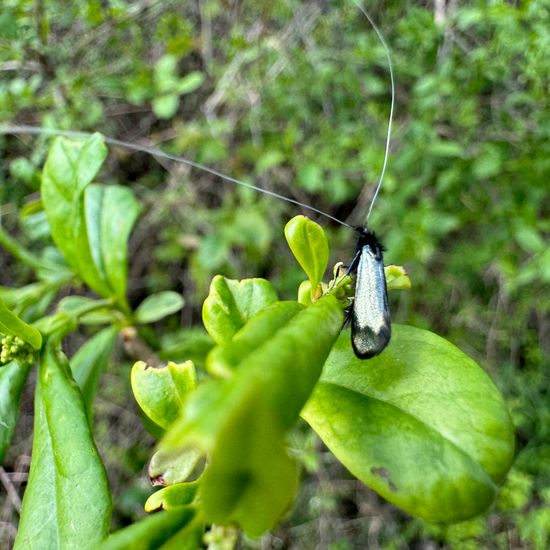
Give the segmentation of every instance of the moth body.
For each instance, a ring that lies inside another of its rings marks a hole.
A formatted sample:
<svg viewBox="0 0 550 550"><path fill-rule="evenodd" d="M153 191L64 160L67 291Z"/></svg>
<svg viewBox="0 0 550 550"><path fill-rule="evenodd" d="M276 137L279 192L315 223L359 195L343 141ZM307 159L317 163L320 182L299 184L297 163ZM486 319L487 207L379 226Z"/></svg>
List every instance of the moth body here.
<svg viewBox="0 0 550 550"><path fill-rule="evenodd" d="M391 323L389 311L383 257L383 250L382 246L373 233L364 228L359 228L360 233L357 254L349 270L356 271L356 279L355 294L351 317L352 339L352 346L357 357L361 359L371 358L381 353L388 344L391 336Z"/></svg>

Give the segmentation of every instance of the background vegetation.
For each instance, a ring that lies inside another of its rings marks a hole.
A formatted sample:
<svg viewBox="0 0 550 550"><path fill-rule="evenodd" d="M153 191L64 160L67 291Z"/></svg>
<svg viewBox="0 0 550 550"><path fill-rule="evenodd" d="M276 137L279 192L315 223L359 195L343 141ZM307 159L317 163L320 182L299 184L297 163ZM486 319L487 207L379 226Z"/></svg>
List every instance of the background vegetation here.
<svg viewBox="0 0 550 550"><path fill-rule="evenodd" d="M550 208L548 175L550 171L550 0L459 2L368 2L366 6L390 44L397 78L396 118L388 176L369 224L385 241L387 261L407 266L414 289L392 296L393 319L431 329L445 336L484 365L506 397L517 428L517 460L493 510L485 517L446 529L409 519L352 479L307 431L297 431L292 442L303 459L306 481L292 515L280 530L258 542L244 541L249 548L548 548L550 537L550 402L548 398L550 351ZM372 29L351 2L281 0L277 2L212 0L198 2L97 0L3 0L0 15L0 121L93 131L133 142L152 144L320 208L353 224L362 223L381 167L390 99L386 59ZM213 273L241 278L256 275L270 278L284 297L301 277L282 240L282 227L299 208L222 182L206 174L113 147L102 180L131 186L146 207L131 242L131 302L138 303L149 293L165 289L181 290L187 302L182 314L142 335L164 357L201 360L209 343L194 326ZM149 488L143 471L154 443L143 427L129 390L129 360L121 350L102 379L94 429L115 495L116 527L140 517ZM44 215L26 207L37 191L47 138L0 136L0 201L3 227L33 248L49 239ZM24 402L18 437L2 468L0 541L9 545L17 525L17 505L29 464L32 402ZM30 273L1 249L0 285L15 286L29 282ZM330 223L334 260L350 260L355 235ZM88 335L84 333L70 342L75 350Z"/></svg>

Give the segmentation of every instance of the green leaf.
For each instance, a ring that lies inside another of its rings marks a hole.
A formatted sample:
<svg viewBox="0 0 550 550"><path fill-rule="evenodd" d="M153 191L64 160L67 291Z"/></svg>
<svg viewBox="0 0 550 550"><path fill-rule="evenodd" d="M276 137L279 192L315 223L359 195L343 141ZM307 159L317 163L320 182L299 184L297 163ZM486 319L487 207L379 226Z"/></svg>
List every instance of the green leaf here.
<svg viewBox="0 0 550 550"><path fill-rule="evenodd" d="M20 399L31 367L30 365L21 365L15 361L0 367L0 464L2 464L7 450L14 432L17 420Z"/></svg>
<svg viewBox="0 0 550 550"><path fill-rule="evenodd" d="M269 304L277 300L276 292L268 281L258 278L245 279L240 281L228 279L218 275L212 280L209 294L204 303L202 313L204 326L211 337L218 344L230 340L239 329L243 327L248 320Z"/></svg>
<svg viewBox="0 0 550 550"><path fill-rule="evenodd" d="M197 466L200 460L204 456L204 452L192 447L174 452L161 450L156 452L151 459L148 470L149 477L152 485L156 486L160 485L165 486L183 482L189 478Z"/></svg>
<svg viewBox="0 0 550 550"><path fill-rule="evenodd" d="M274 335L279 329L284 327L302 308L300 304L293 302L275 302L250 319L243 329L236 333L233 339L214 348L206 358L206 368L210 374L223 378L230 377L246 355L257 346L258 342L265 341Z"/></svg>
<svg viewBox="0 0 550 550"><path fill-rule="evenodd" d="M39 301L42 296L49 291L51 285L44 282L36 282L18 288L6 287L0 287L0 298L8 308L13 309L17 306L24 307Z"/></svg>
<svg viewBox="0 0 550 550"><path fill-rule="evenodd" d="M59 302L56 313L42 318L35 322L34 326L40 330L45 335L61 332L66 333L76 328L79 323L113 323L121 314L112 308L112 302L110 299L96 300L81 296L67 296Z"/></svg>
<svg viewBox="0 0 550 550"><path fill-rule="evenodd" d="M238 407L231 411L210 457L211 463L201 479L200 496L205 516L209 522L223 524L236 522L249 535L258 536L275 525L290 507L298 486L298 469L294 458L289 455L284 447L278 419L274 416L271 407L262 399L262 395L249 385L247 395L239 401Z"/></svg>
<svg viewBox="0 0 550 550"><path fill-rule="evenodd" d="M72 318L75 324L112 324L123 319L122 314L117 310L113 309L113 304L108 300L98 300L82 296L73 295L63 298L59 303L57 309L59 313L65 314Z"/></svg>
<svg viewBox="0 0 550 550"><path fill-rule="evenodd" d="M312 289L315 289L322 279L328 263L329 250L328 243L325 233L321 226L304 216L299 215L293 218L289 221L285 227L285 236L291 250L300 265L310 280Z"/></svg>
<svg viewBox="0 0 550 550"><path fill-rule="evenodd" d="M402 266L390 265L384 267L385 276L386 280L387 290L407 289L411 288L411 283L409 278L405 270Z"/></svg>
<svg viewBox="0 0 550 550"><path fill-rule="evenodd" d="M36 350L40 349L42 342L42 337L40 332L35 328L27 324L23 321L6 307L2 300L0 300L0 333L12 336L17 336L32 346Z"/></svg>
<svg viewBox="0 0 550 550"><path fill-rule="evenodd" d="M120 186L110 185L109 186L93 184L88 186L84 196L86 224L90 249L97 271L106 282L119 303L125 305L126 301L128 239L132 228L141 210L140 205L129 188Z"/></svg>
<svg viewBox="0 0 550 550"><path fill-rule="evenodd" d="M311 282L308 278L308 280L303 280L298 289L298 293L297 300L300 304L306 305L306 306L311 304L313 300L312 299L312 291Z"/></svg>
<svg viewBox="0 0 550 550"><path fill-rule="evenodd" d="M72 379L68 362L64 356L55 350L51 342L47 342L40 365L35 398L35 425L31 467L24 499L15 549L44 548L50 549L97 548L97 544L107 535L110 522L111 502L106 473L92 438L83 400L76 384Z"/></svg>
<svg viewBox="0 0 550 550"><path fill-rule="evenodd" d="M152 494L147 500L144 507L145 511L150 512L161 509L166 510L171 509L192 503L197 493L198 485L198 481L186 483L178 483L162 489Z"/></svg>
<svg viewBox="0 0 550 550"><path fill-rule="evenodd" d="M154 66L154 77L155 87L158 92L165 93L173 91L176 83L177 83L177 77L176 75L178 60L176 56L168 54L163 56L157 60Z"/></svg>
<svg viewBox="0 0 550 550"><path fill-rule="evenodd" d="M182 78L177 85L176 90L180 95L187 94L192 92L199 88L203 83L205 79L205 75L198 71L194 71L189 73Z"/></svg>
<svg viewBox="0 0 550 550"><path fill-rule="evenodd" d="M340 461L357 477L384 497L410 514L432 522L455 522L474 516L488 507L495 496L496 484L501 481L511 464L514 448L513 427L501 395L483 370L472 360L452 344L430 332L408 326L393 324L391 344L381 355L367 361L357 359L351 350L349 331L343 332L328 358L322 379L302 414Z"/></svg>
<svg viewBox="0 0 550 550"><path fill-rule="evenodd" d="M103 139L98 133L83 141L71 141L60 137L55 139L50 149L42 174L41 194L54 242L63 254L68 263L82 278L91 289L103 296L111 296L111 290L99 271L90 250L85 219L83 195L85 190L100 169L107 154Z"/></svg>
<svg viewBox="0 0 550 550"><path fill-rule="evenodd" d="M174 116L178 110L179 104L179 96L173 92L168 94L162 95L153 99L152 104L152 109L156 116L160 119L168 119Z"/></svg>
<svg viewBox="0 0 550 550"><path fill-rule="evenodd" d="M180 416L184 401L188 395L197 385L196 369L191 361L180 364L169 362L166 367L149 367L144 361L138 361L133 366L131 372L131 384L135 399L145 414L158 425L166 429Z"/></svg>
<svg viewBox="0 0 550 550"><path fill-rule="evenodd" d="M109 358L117 338L117 331L115 327L109 327L100 331L86 342L75 354L70 361L73 376L81 391L89 418L91 418L91 409L98 381L101 374L106 367Z"/></svg>
<svg viewBox="0 0 550 550"><path fill-rule="evenodd" d="M323 183L323 169L316 164L307 164L299 168L297 176L301 187L307 191L313 193L318 192L322 187Z"/></svg>
<svg viewBox="0 0 550 550"><path fill-rule="evenodd" d="M179 293L172 291L164 291L149 296L138 306L135 312L135 318L137 323L152 323L180 310L184 304L183 298Z"/></svg>
<svg viewBox="0 0 550 550"><path fill-rule="evenodd" d="M172 452L194 446L212 454L210 464L202 477L200 493L206 520L217 523L237 522L248 534L258 535L274 525L290 505L297 483L296 463L283 448L284 433L293 426L301 409L311 393L319 377L326 358L341 328L343 317L341 306L333 296L328 295L306 308L295 302L282 302L269 305L246 324L235 336L241 357L237 365L232 364L238 355L228 352L230 367L234 372L229 379L201 384L187 399L182 417L173 426L161 443L160 451ZM287 323L280 323L284 312L287 316ZM229 343L219 347L229 349Z"/></svg>
<svg viewBox="0 0 550 550"><path fill-rule="evenodd" d="M205 528L204 523L200 515L197 515L193 520L161 546L158 550L195 550L204 548L203 539Z"/></svg>
<svg viewBox="0 0 550 550"><path fill-rule="evenodd" d="M197 367L203 367L207 355L214 345L212 338L206 332L203 328L198 327L183 328L175 332L168 333L161 338L161 348L159 351L159 356L163 361L172 360L179 362L186 360L192 360Z"/></svg>
<svg viewBox="0 0 550 550"><path fill-rule="evenodd" d="M504 160L502 152L498 145L486 143L481 146L480 151L478 151L472 164L472 171L475 177L479 179L483 179L498 176L502 171L502 167Z"/></svg>
<svg viewBox="0 0 550 550"><path fill-rule="evenodd" d="M198 518L195 509L189 506L185 506L154 514L123 529L111 535L102 543L96 546L97 550L159 550L163 544L167 542L181 530L193 523L193 519ZM199 544L194 548L200 548Z"/></svg>

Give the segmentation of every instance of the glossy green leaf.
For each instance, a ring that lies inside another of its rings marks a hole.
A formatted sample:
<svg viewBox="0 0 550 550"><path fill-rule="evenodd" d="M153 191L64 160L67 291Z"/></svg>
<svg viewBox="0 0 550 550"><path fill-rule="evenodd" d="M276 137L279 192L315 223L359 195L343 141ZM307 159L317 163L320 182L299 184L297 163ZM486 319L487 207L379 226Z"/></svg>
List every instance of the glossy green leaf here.
<svg viewBox="0 0 550 550"><path fill-rule="evenodd" d="M187 400L183 414L161 443L161 450L169 451L196 446L210 453L210 463L202 478L200 492L206 519L218 523L237 522L248 533L257 535L273 526L284 513L292 500L297 482L295 462L287 454L283 446L285 432L296 422L299 412L311 393L319 377L325 360L341 328L343 313L337 300L329 295L306 308L295 302L282 302L269 305L241 329L235 336L241 357L238 364L232 365L238 354L228 353L229 368L235 372L229 379L202 384ZM288 321L280 325L282 311L287 308Z"/></svg>
<svg viewBox="0 0 550 550"><path fill-rule="evenodd" d="M269 330L269 323L259 323L256 318L250 328L248 323L239 334L239 339L248 343L248 349L243 349L240 363L234 367L235 375L228 380L201 384L187 399L183 414L163 440L163 447L168 450L178 448L187 435L191 435L209 451L214 443L217 430L222 428L233 407L238 408L241 397L248 399L249 387L262 396L262 400L269 404L282 429L287 429L293 425L303 405L309 396L320 375L323 363L340 331L344 315L335 297L328 295L306 309L295 302L280 302L269 306L257 315L277 319L281 316L280 304L292 313L288 322L275 331ZM246 334L250 329L256 335L255 341ZM260 325L266 329L262 334L256 329Z"/></svg>
<svg viewBox="0 0 550 550"><path fill-rule="evenodd" d="M210 374L224 378L230 377L242 360L257 344L273 335L281 328L289 322L302 308L300 304L293 302L275 302L265 308L262 312L251 318L244 328L235 334L233 339L214 348L206 358L206 367Z"/></svg>
<svg viewBox="0 0 550 550"><path fill-rule="evenodd" d="M192 503L197 493L198 485L198 481L186 483L180 483L169 486L159 490L152 494L147 500L144 507L145 511L150 512L155 511L160 509L167 510L171 509Z"/></svg>
<svg viewBox="0 0 550 550"><path fill-rule="evenodd" d="M13 360L12 362L0 367L0 464L2 464L7 450L14 432L17 420L20 399L31 367L30 365L21 365Z"/></svg>
<svg viewBox="0 0 550 550"><path fill-rule="evenodd" d="M40 349L42 342L42 337L39 331L34 327L29 325L23 321L16 315L6 307L2 300L0 300L0 333L5 335L16 336L20 338L29 344L35 349Z"/></svg>
<svg viewBox="0 0 550 550"><path fill-rule="evenodd" d="M133 365L131 372L131 383L134 396L140 407L149 418L158 425L166 429L179 417L185 400L188 395L197 385L197 380L195 368L191 360L181 364L170 362L164 367L151 367L141 360Z"/></svg>
<svg viewBox="0 0 550 550"><path fill-rule="evenodd" d="M289 455L283 444L283 435L280 424L269 403L263 401L261 393L249 385L247 395L243 395L225 422L210 458L210 464L201 478L200 495L203 510L208 521L217 524L236 523L250 536L258 536L275 525L290 507L298 486L298 468L294 458Z"/></svg>
<svg viewBox="0 0 550 550"><path fill-rule="evenodd" d="M84 197L86 225L91 253L97 270L106 282L119 303L126 304L127 267L128 240L133 226L141 210L140 205L129 188L121 186L92 184L87 187Z"/></svg>
<svg viewBox="0 0 550 550"><path fill-rule="evenodd" d="M97 267L89 247L84 208L84 192L101 167L107 154L103 139L98 133L83 141L71 141L61 137L54 139L43 170L41 190L42 198L50 226L51 233L55 243L69 264L95 292L103 296L109 296L112 291Z"/></svg>
<svg viewBox="0 0 550 550"><path fill-rule="evenodd" d="M311 283L312 290L322 281L328 262L329 250L327 238L325 233L321 226L304 216L299 215L291 219L285 226L285 236L291 250L300 265L307 275Z"/></svg>
<svg viewBox="0 0 550 550"><path fill-rule="evenodd" d="M35 398L35 422L32 458L28 484L25 493L15 549L95 549L100 541L107 535L110 522L111 502L106 473L93 440L81 394L71 375L68 362L62 354L56 351L51 343L47 343L40 365Z"/></svg>
<svg viewBox="0 0 550 550"><path fill-rule="evenodd" d="M91 418L91 409L98 381L101 374L106 367L109 358L117 338L117 331L115 327L109 327L100 331L86 342L75 354L70 361L73 376L81 391L89 418Z"/></svg>
<svg viewBox="0 0 550 550"><path fill-rule="evenodd" d="M367 361L357 359L351 349L348 330L341 335L327 361L322 379L302 414L340 461L356 476L387 499L412 515L434 522L455 522L474 516L488 507L495 496L496 484L502 480L513 460L514 442L513 427L502 397L486 373L471 359L450 343L430 332L408 326L393 324L391 344L381 355Z"/></svg>
<svg viewBox="0 0 550 550"><path fill-rule="evenodd" d="M164 291L149 296L138 306L135 312L135 318L137 323L152 323L180 310L184 304L183 298L179 293L172 291Z"/></svg>
<svg viewBox="0 0 550 550"><path fill-rule="evenodd" d="M159 550L163 544L167 542L181 530L190 525L197 515L194 508L186 506L154 514L148 517L112 534L100 544L96 546L97 550ZM199 545L194 548L200 548Z"/></svg>
<svg viewBox="0 0 550 550"><path fill-rule="evenodd" d="M249 319L269 304L277 300L276 293L269 282L259 278L245 279L240 281L228 279L218 275L212 280L209 295L204 303L202 313L204 326L214 341L219 344L231 339L237 331L241 329Z"/></svg>

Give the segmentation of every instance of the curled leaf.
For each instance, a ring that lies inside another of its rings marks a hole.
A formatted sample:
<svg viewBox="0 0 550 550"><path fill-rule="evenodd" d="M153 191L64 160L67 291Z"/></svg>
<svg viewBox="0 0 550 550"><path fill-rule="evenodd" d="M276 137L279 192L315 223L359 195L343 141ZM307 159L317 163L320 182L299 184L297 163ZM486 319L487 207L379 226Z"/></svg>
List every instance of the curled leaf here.
<svg viewBox="0 0 550 550"><path fill-rule="evenodd" d="M131 372L131 383L134 396L144 413L156 424L166 429L180 416L184 401L189 393L196 387L197 381L195 368L191 360L181 364L170 362L164 367L151 367L141 360L133 365Z"/></svg>
<svg viewBox="0 0 550 550"><path fill-rule="evenodd" d="M238 330L242 328L249 319L269 304L277 300L276 294L270 283L263 279L255 278L238 281L225 278L218 275L212 281L209 294L204 303L202 312L204 326L211 337L217 344L230 340Z"/></svg>

